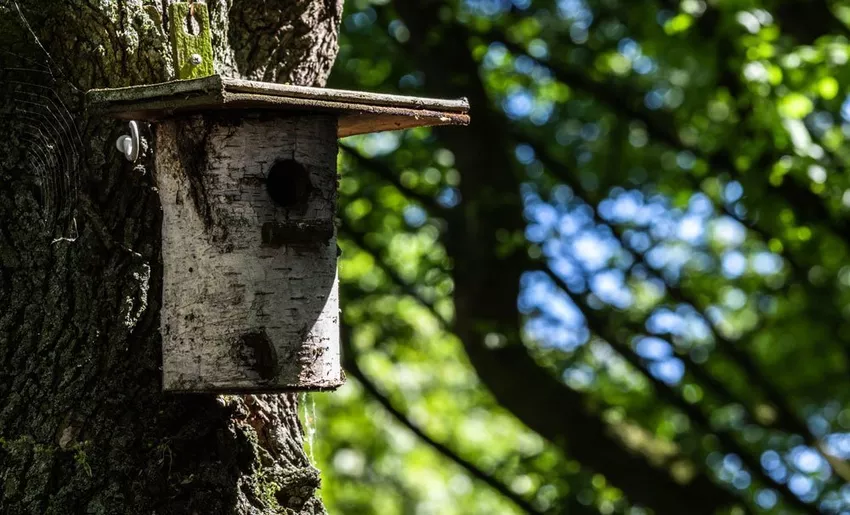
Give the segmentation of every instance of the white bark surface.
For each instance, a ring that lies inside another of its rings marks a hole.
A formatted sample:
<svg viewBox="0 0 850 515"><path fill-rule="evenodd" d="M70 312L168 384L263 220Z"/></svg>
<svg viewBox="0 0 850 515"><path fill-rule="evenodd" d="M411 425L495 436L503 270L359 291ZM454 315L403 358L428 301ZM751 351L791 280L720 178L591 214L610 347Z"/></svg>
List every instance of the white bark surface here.
<svg viewBox="0 0 850 515"><path fill-rule="evenodd" d="M162 243L163 273L162 331L163 343L163 383L165 390L233 392L331 389L343 383L339 352L339 319L336 232L314 235L313 241L273 245L263 238L264 225L294 229L319 225L333 228L337 191L336 161L337 129L335 117L318 115L280 116L223 113L219 115L168 120L156 125L156 179L163 210ZM309 195L305 204L287 209L276 205L266 189L266 177L274 162L293 159L306 168L310 184Z"/></svg>

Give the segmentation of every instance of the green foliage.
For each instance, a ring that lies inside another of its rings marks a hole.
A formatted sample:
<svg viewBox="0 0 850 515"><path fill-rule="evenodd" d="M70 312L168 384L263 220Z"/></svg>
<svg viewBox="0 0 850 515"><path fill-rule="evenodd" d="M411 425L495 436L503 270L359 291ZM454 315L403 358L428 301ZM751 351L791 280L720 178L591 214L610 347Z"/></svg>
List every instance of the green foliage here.
<svg viewBox="0 0 850 515"><path fill-rule="evenodd" d="M662 0L347 1L340 52L331 86L419 95L470 96L473 122L469 129L422 129L347 139L340 154L341 284L348 384L337 393L314 395L317 410L311 447L323 471L323 499L334 513L745 513L850 513L850 391L846 386L850 361L850 265L850 126L849 9L825 2ZM533 357L534 374L558 379L550 392L530 390L528 370L510 351ZM599 421L608 444L586 451L598 436L577 421ZM515 394L535 409L510 402ZM513 314L497 309L505 297Z"/></svg>

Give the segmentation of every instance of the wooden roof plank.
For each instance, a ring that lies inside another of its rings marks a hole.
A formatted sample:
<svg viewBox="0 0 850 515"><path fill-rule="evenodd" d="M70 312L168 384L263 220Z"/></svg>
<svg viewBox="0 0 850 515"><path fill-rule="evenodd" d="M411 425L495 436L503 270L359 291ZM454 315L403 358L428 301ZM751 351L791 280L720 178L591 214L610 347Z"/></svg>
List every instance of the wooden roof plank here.
<svg viewBox="0 0 850 515"><path fill-rule="evenodd" d="M439 99L276 84L225 78L217 75L205 78L123 88L92 90L87 93L88 106L94 111L121 119L155 120L174 116L224 110L297 111L311 111L337 114L339 118L339 137L390 130L439 125L467 125L469 120L467 99Z"/></svg>

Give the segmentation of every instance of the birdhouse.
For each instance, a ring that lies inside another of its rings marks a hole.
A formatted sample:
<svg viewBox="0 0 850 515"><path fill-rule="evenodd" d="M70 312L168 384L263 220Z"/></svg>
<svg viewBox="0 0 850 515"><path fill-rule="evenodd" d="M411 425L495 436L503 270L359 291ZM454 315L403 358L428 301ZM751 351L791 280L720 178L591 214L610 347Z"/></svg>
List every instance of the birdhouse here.
<svg viewBox="0 0 850 515"><path fill-rule="evenodd" d="M337 139L345 136L424 126L469 123L466 100L440 100L255 82L215 76L126 88L89 91L89 110L123 120L150 122L155 166L154 176L163 212L162 233L163 287L161 314L163 389L178 392L256 392L334 389L344 381L340 360L336 230L337 178ZM139 147L135 133L118 143L131 156Z"/></svg>

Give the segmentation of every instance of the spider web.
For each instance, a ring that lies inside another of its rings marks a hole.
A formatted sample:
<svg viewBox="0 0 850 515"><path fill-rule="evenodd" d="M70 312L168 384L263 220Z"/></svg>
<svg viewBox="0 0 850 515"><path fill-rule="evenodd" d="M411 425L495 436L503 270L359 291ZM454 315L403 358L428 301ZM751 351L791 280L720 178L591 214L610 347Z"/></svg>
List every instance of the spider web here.
<svg viewBox="0 0 850 515"><path fill-rule="evenodd" d="M22 153L20 157L24 163L24 181L33 185L33 194L39 204L43 230L54 243L61 241L73 241L77 236L75 212L77 202L79 174L83 144L75 119L64 103L59 92L59 83L50 66L52 59L30 28L21 10L16 6L22 27L44 54L43 61L16 54L7 50L0 50L0 126L5 137L11 137L14 147Z"/></svg>

